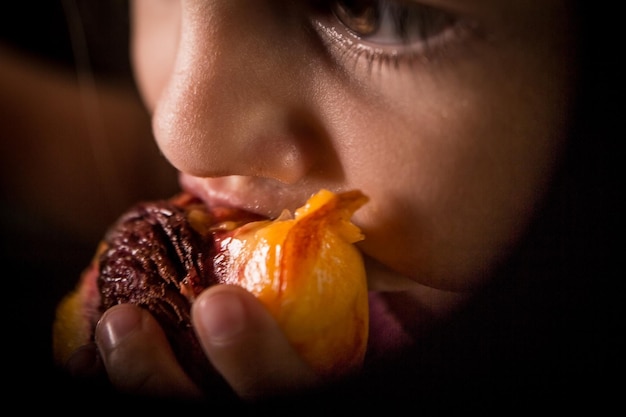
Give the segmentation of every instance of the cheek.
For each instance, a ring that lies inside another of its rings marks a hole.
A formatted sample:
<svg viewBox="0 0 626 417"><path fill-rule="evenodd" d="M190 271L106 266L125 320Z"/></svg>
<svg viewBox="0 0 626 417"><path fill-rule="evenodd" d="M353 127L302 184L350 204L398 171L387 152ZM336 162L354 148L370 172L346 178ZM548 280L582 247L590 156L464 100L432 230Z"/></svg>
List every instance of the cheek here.
<svg viewBox="0 0 626 417"><path fill-rule="evenodd" d="M162 92L167 84L174 66L179 44L181 14L179 1L170 0L166 1L158 0L134 0L131 4L131 58L137 85L147 107L152 113Z"/></svg>
<svg viewBox="0 0 626 417"><path fill-rule="evenodd" d="M516 242L543 192L559 149L561 128L562 90L560 86L538 88L542 93L522 97L517 89L506 82L499 83L492 78L490 84L479 82L475 84L490 87L474 88L465 80L459 83L449 82L446 88L433 84L420 85L420 96L428 99L413 98L412 105L387 111L384 121L374 115L383 113L383 109L374 109L351 128L370 146L358 148L361 156L347 172L361 168L361 186L371 198L372 203L356 216L368 239L362 244L365 252L420 283L448 290L469 289L482 282Z"/></svg>

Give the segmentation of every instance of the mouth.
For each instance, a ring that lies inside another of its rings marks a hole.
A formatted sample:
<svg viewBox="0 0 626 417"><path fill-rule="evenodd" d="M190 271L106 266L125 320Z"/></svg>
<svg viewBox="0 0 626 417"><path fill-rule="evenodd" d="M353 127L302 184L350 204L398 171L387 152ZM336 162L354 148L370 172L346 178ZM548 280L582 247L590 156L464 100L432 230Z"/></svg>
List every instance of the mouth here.
<svg viewBox="0 0 626 417"><path fill-rule="evenodd" d="M305 202L317 190L286 188L284 184L251 177L233 176L210 178L200 178L181 173L179 177L179 182L182 189L197 197L209 206L221 206L237 208L272 219L278 218L285 209L293 212ZM365 261L369 279L368 285L371 291L383 291L387 292L411 290L418 285L415 281L392 271L373 257L361 250Z"/></svg>
<svg viewBox="0 0 626 417"><path fill-rule="evenodd" d="M179 181L182 189L197 197L210 206L225 206L238 208L273 219L279 216L285 208L292 212L302 204L308 197L310 190L287 188L282 184L249 177L233 176L214 178L201 178L180 174ZM370 335L368 345L368 358L376 358L397 350L412 343L412 339L405 331L398 317L387 305L387 300L390 294L402 292L419 290L420 285L411 279L396 273L370 256L361 251L365 264L368 280L370 319Z"/></svg>

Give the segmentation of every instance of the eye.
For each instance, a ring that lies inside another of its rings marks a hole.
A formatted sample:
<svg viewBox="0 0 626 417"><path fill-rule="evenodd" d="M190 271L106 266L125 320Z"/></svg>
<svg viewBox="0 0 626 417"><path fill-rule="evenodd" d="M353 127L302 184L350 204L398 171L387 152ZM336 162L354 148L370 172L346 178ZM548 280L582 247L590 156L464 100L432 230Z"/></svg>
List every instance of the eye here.
<svg viewBox="0 0 626 417"><path fill-rule="evenodd" d="M367 36L376 32L380 25L380 10L376 1L335 1L331 6L335 15L345 26L356 34L362 36Z"/></svg>
<svg viewBox="0 0 626 417"><path fill-rule="evenodd" d="M313 7L311 11L311 22L331 58L339 65L354 74L364 71L364 75L371 75L373 71L388 68L407 70L413 72L415 68L413 64L428 65L452 61L466 55L473 41L480 41L483 27L475 18L459 8L451 9L423 3L419 0L310 0Z"/></svg>
<svg viewBox="0 0 626 417"><path fill-rule="evenodd" d="M329 3L330 10L341 24L354 36L371 44L386 45L411 44L427 41L442 33L455 24L455 17L444 11L412 1L392 0L336 0Z"/></svg>

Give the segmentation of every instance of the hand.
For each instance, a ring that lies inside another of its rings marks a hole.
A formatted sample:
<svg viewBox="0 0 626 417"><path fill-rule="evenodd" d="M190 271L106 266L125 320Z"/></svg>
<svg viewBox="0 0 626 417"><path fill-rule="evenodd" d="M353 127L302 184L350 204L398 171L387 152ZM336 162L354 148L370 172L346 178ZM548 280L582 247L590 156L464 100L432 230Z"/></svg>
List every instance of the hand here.
<svg viewBox="0 0 626 417"><path fill-rule="evenodd" d="M211 287L202 293L192 305L192 322L205 353L213 365L241 398L251 400L275 394L281 394L315 385L318 381L316 375L300 358L287 341L277 324L258 300L251 294L237 286L220 285ZM121 391L134 394L187 399L201 399L205 395L185 373L176 360L163 331L150 313L134 305L124 304L109 309L102 317L96 329L96 341L105 369L112 384ZM83 357L86 352L81 348Z"/></svg>

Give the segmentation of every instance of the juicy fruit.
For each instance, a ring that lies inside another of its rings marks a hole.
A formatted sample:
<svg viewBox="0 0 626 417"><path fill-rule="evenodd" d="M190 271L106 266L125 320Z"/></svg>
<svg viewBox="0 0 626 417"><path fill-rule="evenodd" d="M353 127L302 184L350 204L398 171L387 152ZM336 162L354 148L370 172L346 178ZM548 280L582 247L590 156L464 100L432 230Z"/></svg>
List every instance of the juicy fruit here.
<svg viewBox="0 0 626 417"><path fill-rule="evenodd" d="M58 363L63 364L75 349L92 340L96 323L105 310L118 303L135 303L149 310L161 324L181 365L202 388L214 389L214 370L200 348L190 321L190 307L197 295L206 287L221 283L237 284L252 292L271 312L297 351L320 374L326 376L342 375L359 367L364 359L368 335L368 301L365 272L362 258L354 243L364 238L362 233L349 219L368 200L360 191L336 193L321 189L291 216L287 211L277 219L269 220L235 209L206 206L192 196L184 193L167 201L141 204L124 214L107 232L90 266L85 270L75 290L59 303L53 330L53 350Z"/></svg>
<svg viewBox="0 0 626 417"><path fill-rule="evenodd" d="M362 193L355 191L337 194L322 190L296 211L293 219L256 222L240 228L232 237L222 241L221 247L225 256L217 262L228 272L223 281L243 286L265 304L300 354L322 375L341 375L360 366L365 355L368 333L368 303L366 277L361 254L353 244L363 239L362 232L349 220L353 213L368 200Z"/></svg>

